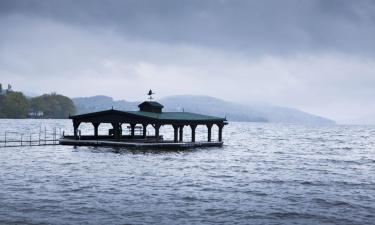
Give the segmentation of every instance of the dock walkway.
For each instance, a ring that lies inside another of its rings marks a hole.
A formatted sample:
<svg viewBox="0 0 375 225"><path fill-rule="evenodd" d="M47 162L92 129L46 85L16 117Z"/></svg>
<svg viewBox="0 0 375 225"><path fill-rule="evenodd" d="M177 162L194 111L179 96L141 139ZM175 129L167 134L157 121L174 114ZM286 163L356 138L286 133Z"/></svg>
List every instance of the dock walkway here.
<svg viewBox="0 0 375 225"><path fill-rule="evenodd" d="M66 138L62 138L59 140L59 144L63 145L86 146L100 146L119 147L142 148L149 148L156 149L154 148L171 149L181 148L185 149L187 148L206 147L218 147L223 146L223 142L169 142L165 141L161 142L138 142L126 141L104 140L78 140Z"/></svg>
<svg viewBox="0 0 375 225"><path fill-rule="evenodd" d="M54 145L58 145L59 143L59 138L61 135L61 130L57 131L57 128L53 128L53 130L49 132L46 128L43 130L39 129L39 133L30 133L6 131L1 135L0 140L0 148L13 147L18 147L37 146Z"/></svg>

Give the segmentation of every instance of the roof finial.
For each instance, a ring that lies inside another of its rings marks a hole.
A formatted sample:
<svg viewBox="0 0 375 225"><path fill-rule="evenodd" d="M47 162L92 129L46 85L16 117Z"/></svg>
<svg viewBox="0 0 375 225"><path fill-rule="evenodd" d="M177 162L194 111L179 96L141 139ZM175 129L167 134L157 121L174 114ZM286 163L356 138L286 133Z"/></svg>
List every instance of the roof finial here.
<svg viewBox="0 0 375 225"><path fill-rule="evenodd" d="M150 102L153 98L152 99L152 95L156 93L152 92L151 88L148 93Z"/></svg>

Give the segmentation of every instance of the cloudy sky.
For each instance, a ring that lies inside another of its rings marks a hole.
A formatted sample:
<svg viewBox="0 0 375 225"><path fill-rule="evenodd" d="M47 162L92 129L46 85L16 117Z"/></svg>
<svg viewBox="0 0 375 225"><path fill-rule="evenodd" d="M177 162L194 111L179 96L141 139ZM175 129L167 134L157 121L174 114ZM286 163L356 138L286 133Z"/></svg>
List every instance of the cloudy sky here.
<svg viewBox="0 0 375 225"><path fill-rule="evenodd" d="M8 0L0 0L0 82L13 84L14 89L38 94L55 91L71 97L103 94L112 96L116 99L143 100L148 89L152 88L159 97L178 94L197 94L208 95L243 103L258 102L292 107L330 118L342 123L365 122L375 122L375 0L243 0L182 1L176 0L129 0L108 1L94 0Z"/></svg>

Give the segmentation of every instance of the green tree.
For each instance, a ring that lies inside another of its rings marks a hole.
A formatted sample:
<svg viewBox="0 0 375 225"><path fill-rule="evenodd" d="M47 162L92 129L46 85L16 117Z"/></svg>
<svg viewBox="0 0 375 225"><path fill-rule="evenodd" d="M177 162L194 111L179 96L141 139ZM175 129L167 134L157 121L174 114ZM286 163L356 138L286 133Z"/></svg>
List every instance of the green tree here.
<svg viewBox="0 0 375 225"><path fill-rule="evenodd" d="M3 113L3 108L5 96L0 94L0 118L4 118L5 117Z"/></svg>
<svg viewBox="0 0 375 225"><path fill-rule="evenodd" d="M26 118L29 110L29 103L27 98L20 92L10 92L3 96L3 97L0 101L1 116L7 118Z"/></svg>
<svg viewBox="0 0 375 225"><path fill-rule="evenodd" d="M36 112L39 111L43 111L44 113L44 117L47 118L68 118L69 114L74 114L75 112L75 107L73 101L69 98L65 96L56 94L57 93L52 93L50 94L45 94L41 96L35 97L31 99L31 106L32 110Z"/></svg>

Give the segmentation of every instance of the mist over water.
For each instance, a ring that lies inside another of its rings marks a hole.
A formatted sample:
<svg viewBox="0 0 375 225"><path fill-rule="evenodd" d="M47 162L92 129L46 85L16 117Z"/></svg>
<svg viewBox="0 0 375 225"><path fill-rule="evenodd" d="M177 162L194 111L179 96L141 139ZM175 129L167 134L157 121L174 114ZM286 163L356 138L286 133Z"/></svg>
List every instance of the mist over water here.
<svg viewBox="0 0 375 225"><path fill-rule="evenodd" d="M307 126L259 123L230 123L224 130L223 136L225 144L223 148L203 148L181 151L166 151L60 146L0 148L0 224L208 224L375 224L375 126ZM4 131L32 132L36 133L46 127L49 131L54 127L71 134L72 125L70 120L0 120L0 140ZM166 139L173 136L172 130L165 126L161 132ZM88 134L94 132L91 125L80 126L83 134ZM199 128L197 139L205 139L206 135L204 127ZM189 138L189 130L186 126L185 139ZM103 125L100 132L105 134L107 127Z"/></svg>

